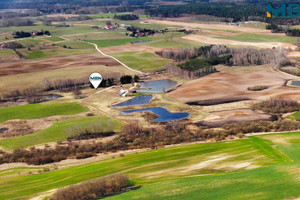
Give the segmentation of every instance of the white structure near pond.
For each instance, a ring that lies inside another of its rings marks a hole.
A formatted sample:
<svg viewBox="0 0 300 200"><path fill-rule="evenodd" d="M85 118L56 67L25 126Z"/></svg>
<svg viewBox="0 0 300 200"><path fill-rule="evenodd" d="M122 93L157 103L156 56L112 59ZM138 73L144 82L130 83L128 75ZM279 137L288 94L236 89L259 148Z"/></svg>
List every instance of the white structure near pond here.
<svg viewBox="0 0 300 200"><path fill-rule="evenodd" d="M129 91L125 90L122 86L119 92L119 96L126 97L126 96L128 92Z"/></svg>

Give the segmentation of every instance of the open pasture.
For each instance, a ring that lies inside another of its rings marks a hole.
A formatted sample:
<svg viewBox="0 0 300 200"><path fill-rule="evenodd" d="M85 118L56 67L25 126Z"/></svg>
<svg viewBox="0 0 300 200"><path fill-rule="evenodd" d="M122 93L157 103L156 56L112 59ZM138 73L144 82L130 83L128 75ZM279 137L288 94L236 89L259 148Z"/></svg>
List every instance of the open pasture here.
<svg viewBox="0 0 300 200"><path fill-rule="evenodd" d="M109 197L107 199L209 199L214 197L214 199L275 199L290 198L300 196L300 186L299 182L293 173L299 170L299 159L295 157L296 153L299 148L299 140L291 140L290 145L284 145L276 143L272 140L264 139L261 137L252 137L247 139L215 143L201 144L183 145L156 150L148 151L136 154L131 154L121 157L112 159L110 158L100 161L41 174L9 177L3 180L0 184L1 197L7 199L28 199L41 193L60 187L103 176L115 173L121 173L125 174L138 185L143 186L140 189ZM275 135L279 138L284 139L291 136L299 138L299 133Z"/></svg>
<svg viewBox="0 0 300 200"><path fill-rule="evenodd" d="M171 60L163 58L160 57L152 53L148 52L125 52L121 53L112 53L111 55L123 62L131 68L143 71L150 72L161 70L165 68L165 65L171 62Z"/></svg>
<svg viewBox="0 0 300 200"><path fill-rule="evenodd" d="M54 67L45 68L44 70L40 69L28 69L28 73L16 73L16 75L0 76L0 94L7 93L14 90L21 90L26 88L39 86L43 87L44 80L47 79L52 81L60 79L65 79L66 77L69 79L87 78L92 72L97 71L101 71L102 76L107 76L113 73L123 75L128 74L133 75L134 73L122 66L111 66L97 65L95 62L95 65L91 65L82 63L77 64L70 62L70 65L63 66L63 65L59 68L55 68L54 63L50 65ZM15 81L13 85L9 83L13 78ZM95 57L89 56L92 60ZM84 58L80 61L84 62Z"/></svg>
<svg viewBox="0 0 300 200"><path fill-rule="evenodd" d="M112 120L106 117L102 116L97 116L95 117L88 117L72 118L64 120L60 120L59 122L55 122L52 126L43 130L30 134L22 136L7 138L0 140L0 146L5 149L9 150L13 150L22 147L26 148L31 146L64 140L71 135L68 135L68 132L66 132L66 129L71 127L74 125L79 125L86 126L89 124L98 122L103 124L104 130L107 128L109 122L112 122L114 129L116 132L120 131L122 123L117 120Z"/></svg>
<svg viewBox="0 0 300 200"><path fill-rule="evenodd" d="M64 103L62 104L32 104L16 106L6 107L0 107L0 122L4 122L11 119L30 119L39 118L57 115L70 115L80 113L85 111L88 110L77 103Z"/></svg>

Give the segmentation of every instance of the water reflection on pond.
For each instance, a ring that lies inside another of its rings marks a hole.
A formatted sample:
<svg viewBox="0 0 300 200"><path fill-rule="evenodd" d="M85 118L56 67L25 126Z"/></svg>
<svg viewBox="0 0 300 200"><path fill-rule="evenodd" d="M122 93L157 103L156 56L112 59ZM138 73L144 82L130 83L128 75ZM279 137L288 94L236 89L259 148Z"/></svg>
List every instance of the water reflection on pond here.
<svg viewBox="0 0 300 200"><path fill-rule="evenodd" d="M122 107L127 106L140 105L147 104L151 101L152 97L152 95L140 95L142 96L138 96L133 98L129 100L112 106L112 108Z"/></svg>
<svg viewBox="0 0 300 200"><path fill-rule="evenodd" d="M176 86L177 84L178 83L174 81L169 79L163 79L161 80L149 81L145 82L141 82L140 90L139 88L137 91L138 92L142 92L157 93L161 93L166 91Z"/></svg>
<svg viewBox="0 0 300 200"><path fill-rule="evenodd" d="M150 111L159 116L159 117L154 120L156 122L166 122L170 121L179 120L187 118L190 114L186 112L182 112L172 113L167 110L167 109L160 107L149 107L151 108L147 108L131 110L123 111L124 114L134 113L135 112L139 112Z"/></svg>

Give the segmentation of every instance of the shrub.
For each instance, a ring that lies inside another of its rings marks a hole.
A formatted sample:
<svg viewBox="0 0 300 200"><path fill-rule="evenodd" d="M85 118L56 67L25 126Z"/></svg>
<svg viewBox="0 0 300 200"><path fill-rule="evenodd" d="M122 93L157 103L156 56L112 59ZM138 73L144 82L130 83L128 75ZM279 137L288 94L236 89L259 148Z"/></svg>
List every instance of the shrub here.
<svg viewBox="0 0 300 200"><path fill-rule="evenodd" d="M63 188L59 190L55 193L51 199L52 200L83 200L96 199L107 196L111 195L125 191L128 187L132 186L129 181L129 180L126 176L119 174L115 175L112 175L107 177L101 178L96 179L88 181L75 185L70 186L66 188Z"/></svg>
<svg viewBox="0 0 300 200"><path fill-rule="evenodd" d="M255 109L261 110L268 113L286 113L290 112L299 111L300 109L300 104L297 102L292 100L280 98L271 98L270 100L258 103L252 106Z"/></svg>
<svg viewBox="0 0 300 200"><path fill-rule="evenodd" d="M269 86L255 86L251 87L248 87L248 90L251 91L261 91L269 88L267 87Z"/></svg>

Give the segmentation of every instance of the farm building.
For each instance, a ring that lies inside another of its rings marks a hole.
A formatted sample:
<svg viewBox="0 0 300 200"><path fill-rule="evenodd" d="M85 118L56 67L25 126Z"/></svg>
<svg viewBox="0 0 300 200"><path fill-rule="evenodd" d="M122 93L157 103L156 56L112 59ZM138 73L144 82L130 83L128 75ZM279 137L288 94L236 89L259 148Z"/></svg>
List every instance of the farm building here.
<svg viewBox="0 0 300 200"><path fill-rule="evenodd" d="M115 24L116 25L109 24L107 25L106 25L105 29L117 29L119 26Z"/></svg>
<svg viewBox="0 0 300 200"><path fill-rule="evenodd" d="M8 48L8 45L5 43L1 44L0 45L0 49L4 49Z"/></svg>

